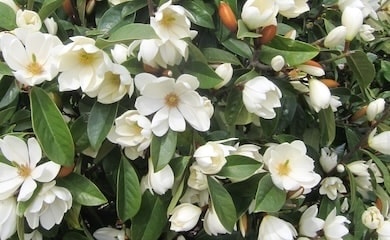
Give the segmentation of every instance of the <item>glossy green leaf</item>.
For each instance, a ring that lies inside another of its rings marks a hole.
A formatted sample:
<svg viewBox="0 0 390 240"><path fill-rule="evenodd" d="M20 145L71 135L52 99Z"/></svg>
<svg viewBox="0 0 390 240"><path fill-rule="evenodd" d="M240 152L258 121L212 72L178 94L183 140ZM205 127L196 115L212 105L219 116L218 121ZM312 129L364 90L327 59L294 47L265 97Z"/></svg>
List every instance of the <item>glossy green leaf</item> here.
<svg viewBox="0 0 390 240"><path fill-rule="evenodd" d="M1 80L1 76L12 76L13 74L12 75L12 70L10 69L6 63L2 62L0 62L0 78Z"/></svg>
<svg viewBox="0 0 390 240"><path fill-rule="evenodd" d="M5 78L0 80L0 108L3 108L9 105L15 101L17 101L20 91L19 86L18 88L17 82L13 79L7 78Z"/></svg>
<svg viewBox="0 0 390 240"><path fill-rule="evenodd" d="M347 168L345 168L348 175L349 184L350 200L350 208L352 211L355 207L356 202L358 198L357 195L357 185L355 177L351 171Z"/></svg>
<svg viewBox="0 0 390 240"><path fill-rule="evenodd" d="M200 84L199 88L204 89L209 89L213 87L222 81L222 79L216 74L214 70L210 68L210 66L202 62L188 62L185 66L184 70L183 68L184 73L190 74L198 78Z"/></svg>
<svg viewBox="0 0 390 240"><path fill-rule="evenodd" d="M65 165L69 166L73 164L74 160L74 143L69 129L56 105L46 92L42 89L38 87L32 87L30 94L31 115L33 130L43 150L49 159L61 165Z"/></svg>
<svg viewBox="0 0 390 240"><path fill-rule="evenodd" d="M239 113L244 107L244 105L242 99L242 91L237 88L233 88L230 92L228 96L227 101L226 108L224 112L226 122L231 126L235 124L238 117L239 117Z"/></svg>
<svg viewBox="0 0 390 240"><path fill-rule="evenodd" d="M88 120L87 128L88 138L92 148L98 150L104 140L109 132L111 128L116 117L117 112L118 108L118 103L108 104L104 104L97 102L93 105Z"/></svg>
<svg viewBox="0 0 390 240"><path fill-rule="evenodd" d="M141 195L142 195L137 174L133 167L126 158L122 157L119 167L117 177L116 205L117 209L117 213L119 217L123 222L135 216L139 209L141 205Z"/></svg>
<svg viewBox="0 0 390 240"><path fill-rule="evenodd" d="M0 2L0 13L1 11L0 18L0 29L11 30L15 29L17 27L16 22L16 15L13 9L6 4L2 2Z"/></svg>
<svg viewBox="0 0 390 240"><path fill-rule="evenodd" d="M221 49L215 48L205 48L201 50L209 63L230 63L236 65L241 65L241 63L237 57L233 54L227 51Z"/></svg>
<svg viewBox="0 0 390 240"><path fill-rule="evenodd" d="M239 155L230 155L226 157L227 161L225 165L222 168L219 173L216 174L219 176L226 177L232 179L239 179L239 180L247 178L256 172L262 165L262 164L254 159L245 156Z"/></svg>
<svg viewBox="0 0 390 240"><path fill-rule="evenodd" d="M262 35L248 30L244 22L240 19L239 21L238 19L238 26L237 37L238 39L251 38L257 38L261 36Z"/></svg>
<svg viewBox="0 0 390 240"><path fill-rule="evenodd" d="M255 212L276 212L280 210L283 206L285 202L286 198L286 192L280 189L273 184L271 176L267 174L259 181L258 188L256 193L255 202Z"/></svg>
<svg viewBox="0 0 390 240"><path fill-rule="evenodd" d="M356 51L351 54L347 56L347 63L349 67L352 71L357 81L362 92L370 85L372 81L375 77L375 68L373 64L372 64L365 53L361 51Z"/></svg>
<svg viewBox="0 0 390 240"><path fill-rule="evenodd" d="M335 117L331 107L326 108L328 109L323 109L319 112L318 117L319 117L320 133L320 137L322 145L330 146L333 142L336 136L336 128Z"/></svg>
<svg viewBox="0 0 390 240"><path fill-rule="evenodd" d="M237 219L235 206L232 198L225 188L212 177L208 176L207 179L211 201L213 205L215 211L221 223L227 231L232 232Z"/></svg>
<svg viewBox="0 0 390 240"><path fill-rule="evenodd" d="M144 240L155 240L159 238L167 222L167 218L166 214L167 208L167 202L162 200L158 195L152 195L149 191L145 191L142 197L142 203L139 211L136 216L132 219L131 232L131 239Z"/></svg>
<svg viewBox="0 0 390 240"><path fill-rule="evenodd" d="M63 236L62 240L87 240L90 238L88 238L84 235L78 232L70 231L68 232Z"/></svg>
<svg viewBox="0 0 390 240"><path fill-rule="evenodd" d="M0 125L2 125L6 123L7 121L11 119L16 109L16 106L11 106L13 107L6 108L2 110L0 110Z"/></svg>
<svg viewBox="0 0 390 240"><path fill-rule="evenodd" d="M272 41L266 45L262 46L260 56L260 60L270 65L271 59L277 55L283 56L287 64L293 66L301 64L313 58L318 55L319 49L307 43L299 41L286 38L276 35Z"/></svg>
<svg viewBox="0 0 390 240"><path fill-rule="evenodd" d="M252 50L246 42L237 39L229 38L228 39L222 42L222 45L235 54L247 58L251 58L252 56Z"/></svg>
<svg viewBox="0 0 390 240"><path fill-rule="evenodd" d="M43 4L38 13L41 19L43 20L50 16L55 10L62 6L63 0L44 0L43 3Z"/></svg>
<svg viewBox="0 0 390 240"><path fill-rule="evenodd" d="M88 137L87 128L88 122L86 117L82 115L78 118L71 124L70 129L75 146L77 151L81 151L89 147L90 145Z"/></svg>
<svg viewBox="0 0 390 240"><path fill-rule="evenodd" d="M177 133L171 130L169 130L165 135L161 137L153 136L153 138L151 144L151 156L155 172L159 171L165 167L170 161L173 157L176 149L177 139Z"/></svg>
<svg viewBox="0 0 390 240"><path fill-rule="evenodd" d="M192 14L194 23L197 25L207 28L214 29L214 24L212 16L213 15L209 12L208 12L204 2L200 0L194 0L190 1L183 1L182 4L183 7Z"/></svg>
<svg viewBox="0 0 390 240"><path fill-rule="evenodd" d="M71 193L73 197L73 200L82 205L87 206L97 206L106 203L107 199L105 197L96 185L92 181L85 177L76 173L72 173L64 178L57 178L57 185L67 188Z"/></svg>

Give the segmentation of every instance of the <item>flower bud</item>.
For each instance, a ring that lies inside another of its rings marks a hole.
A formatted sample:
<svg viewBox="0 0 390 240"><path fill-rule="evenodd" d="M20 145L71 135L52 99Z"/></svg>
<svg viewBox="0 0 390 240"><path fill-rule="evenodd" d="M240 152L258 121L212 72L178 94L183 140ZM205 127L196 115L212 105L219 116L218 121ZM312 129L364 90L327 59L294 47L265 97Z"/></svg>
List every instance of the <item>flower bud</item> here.
<svg viewBox="0 0 390 240"><path fill-rule="evenodd" d="M368 121L373 121L377 115L383 112L385 107L385 101L383 98L379 98L369 103L367 107L366 113Z"/></svg>
<svg viewBox="0 0 390 240"><path fill-rule="evenodd" d="M284 56L278 55L274 57L273 57L271 61L271 66L274 71L278 72L283 68L285 64L285 61L283 57Z"/></svg>
<svg viewBox="0 0 390 240"><path fill-rule="evenodd" d="M261 30L261 35L262 35L258 40L259 43L263 45L268 43L275 37L277 30L277 26L275 25L269 25L265 27Z"/></svg>
<svg viewBox="0 0 390 240"><path fill-rule="evenodd" d="M58 27L57 23L55 22L53 18L46 18L44 21L44 23L49 34L55 35L57 33Z"/></svg>
<svg viewBox="0 0 390 240"><path fill-rule="evenodd" d="M377 135L375 135L377 131L376 127L370 134L368 140L368 145L373 149L384 154L390 155L390 131L385 131Z"/></svg>
<svg viewBox="0 0 390 240"><path fill-rule="evenodd" d="M275 1L261 0L247 0L243 6L241 14L241 17L246 26L251 30L270 25L277 25L276 16L279 10L278 5Z"/></svg>
<svg viewBox="0 0 390 240"><path fill-rule="evenodd" d="M331 30L325 38L324 42L324 46L328 48L334 48L337 46L344 44L345 39L347 31L345 26L339 26Z"/></svg>
<svg viewBox="0 0 390 240"><path fill-rule="evenodd" d="M247 214L243 214L239 219L239 228L242 236L245 237L248 230L248 219Z"/></svg>
<svg viewBox="0 0 390 240"><path fill-rule="evenodd" d="M337 172L342 173L345 171L345 168L343 164L338 164L336 167Z"/></svg>
<svg viewBox="0 0 390 240"><path fill-rule="evenodd" d="M362 107L352 115L350 119L352 122L357 120L362 117L366 115L367 107L368 106L364 106Z"/></svg>
<svg viewBox="0 0 390 240"><path fill-rule="evenodd" d="M114 48L110 50L113 58L116 63L121 64L127 60L127 49L129 48L122 44L115 44Z"/></svg>
<svg viewBox="0 0 390 240"><path fill-rule="evenodd" d="M224 25L232 32L236 32L237 30L237 22L236 17L231 8L229 4L223 1L221 1L218 8L218 13L221 20Z"/></svg>
<svg viewBox="0 0 390 240"><path fill-rule="evenodd" d="M291 30L286 33L285 33L284 37L287 38L294 40L296 39L297 31L294 29Z"/></svg>
<svg viewBox="0 0 390 240"><path fill-rule="evenodd" d="M376 229L380 226L381 226L384 220L384 216L381 213L379 209L375 206L371 206L364 211L362 215L362 221L365 226L370 229Z"/></svg>
<svg viewBox="0 0 390 240"><path fill-rule="evenodd" d="M177 232L184 231L188 231L195 227L198 221L201 214L201 208L189 203L182 203L174 208L172 211L172 215L169 220L171 223L170 229Z"/></svg>
<svg viewBox="0 0 390 240"><path fill-rule="evenodd" d="M17 26L21 28L25 28L29 29L33 31L39 31L42 26L42 24L41 20L39 16L36 12L28 10L21 10L19 9L16 13L16 22Z"/></svg>
<svg viewBox="0 0 390 240"><path fill-rule="evenodd" d="M340 84L336 81L332 79L321 79L320 81L324 83L328 88L335 88L339 86Z"/></svg>
<svg viewBox="0 0 390 240"><path fill-rule="evenodd" d="M322 66L317 62L312 60L310 60L302 64L297 66L298 69L307 73L313 76L321 76L325 75L325 73Z"/></svg>
<svg viewBox="0 0 390 240"><path fill-rule="evenodd" d="M233 69L231 64L229 63L222 63L224 64L220 64L215 70L215 73L220 77L224 80L223 81L217 84L214 88L215 89L219 89L227 84L231 79L233 75Z"/></svg>
<svg viewBox="0 0 390 240"><path fill-rule="evenodd" d="M326 147L321 149L321 155L319 160L321 166L326 173L328 173L334 169L337 165L337 156L336 152L333 151Z"/></svg>
<svg viewBox="0 0 390 240"><path fill-rule="evenodd" d="M219 234L223 234L230 233L222 224L214 209L213 205L211 204L206 212L204 219L204 223L203 224L205 232L209 235L213 235L217 236Z"/></svg>
<svg viewBox="0 0 390 240"><path fill-rule="evenodd" d="M342 25L346 27L346 35L345 39L348 41L352 41L359 31L363 23L363 15L360 9L359 8L351 7L346 7L343 12L342 15L342 20L341 18Z"/></svg>
<svg viewBox="0 0 390 240"><path fill-rule="evenodd" d="M325 84L320 81L316 79L313 78L309 80L310 100L310 104L314 109L317 113L318 112L322 109L324 109L328 108L331 100L331 94L329 89Z"/></svg>

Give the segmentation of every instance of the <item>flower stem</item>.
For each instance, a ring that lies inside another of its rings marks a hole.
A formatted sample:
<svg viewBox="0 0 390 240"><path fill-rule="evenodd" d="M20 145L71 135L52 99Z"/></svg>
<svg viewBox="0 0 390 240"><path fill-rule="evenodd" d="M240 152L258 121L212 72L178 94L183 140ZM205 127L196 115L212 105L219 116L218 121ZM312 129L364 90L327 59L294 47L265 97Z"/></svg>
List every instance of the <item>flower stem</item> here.
<svg viewBox="0 0 390 240"><path fill-rule="evenodd" d="M154 16L154 5L152 0L147 0L148 9L149 15L150 17Z"/></svg>
<svg viewBox="0 0 390 240"><path fill-rule="evenodd" d="M29 10L33 10L34 0L27 0L27 9Z"/></svg>

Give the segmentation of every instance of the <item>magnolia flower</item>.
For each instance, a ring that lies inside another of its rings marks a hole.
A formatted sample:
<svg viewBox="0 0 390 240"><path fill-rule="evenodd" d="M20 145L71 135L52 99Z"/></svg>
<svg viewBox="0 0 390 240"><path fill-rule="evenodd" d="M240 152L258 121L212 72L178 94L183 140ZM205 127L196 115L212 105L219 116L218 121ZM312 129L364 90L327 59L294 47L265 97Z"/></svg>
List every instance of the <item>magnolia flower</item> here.
<svg viewBox="0 0 390 240"><path fill-rule="evenodd" d="M33 32L29 33L26 33L24 45L15 35L8 33L3 34L0 38L0 44L4 59L9 67L13 70L13 74L18 81L25 85L32 86L39 84L46 80L51 81L58 73L58 69L57 62L53 56L53 49L58 46L62 45L61 41L55 36L38 32ZM21 29L19 30L24 32L26 31Z"/></svg>
<svg viewBox="0 0 390 240"><path fill-rule="evenodd" d="M149 158L148 165L149 168L147 176L146 174L141 181L141 186L143 189L143 191L147 189L153 194L154 192L160 195L163 195L167 190L172 188L174 181L174 174L172 168L168 165L167 165L162 169L156 172L154 171L154 167L152 162Z"/></svg>
<svg viewBox="0 0 390 240"><path fill-rule="evenodd" d="M343 236L349 233L349 232L348 228L343 224L345 223L349 224L350 222L346 217L342 216L337 216L336 213L336 208L334 208L325 219L324 228L323 227L324 234L327 240L341 240Z"/></svg>
<svg viewBox="0 0 390 240"><path fill-rule="evenodd" d="M127 60L128 47L126 45L122 44L115 44L113 49L111 49L111 54L113 58L115 63L121 64Z"/></svg>
<svg viewBox="0 0 390 240"><path fill-rule="evenodd" d="M383 222L376 230L376 231L378 234L378 240L389 240L390 238L390 220L385 220L387 221L383 221Z"/></svg>
<svg viewBox="0 0 390 240"><path fill-rule="evenodd" d="M87 91L85 92L88 96L93 97L97 97L97 101L104 104L110 104L118 101L122 99L126 94L130 97L133 93L134 89L133 80L128 70L123 66L119 64L112 64L107 72L105 72L103 81L98 88L93 91Z"/></svg>
<svg viewBox="0 0 390 240"><path fill-rule="evenodd" d="M339 0L338 3L339 8L343 11L344 11L346 7L353 7L357 8L362 11L363 16L364 18L370 15L370 17L376 20L378 19L377 13L376 11L380 6L379 1L375 0Z"/></svg>
<svg viewBox="0 0 390 240"><path fill-rule="evenodd" d="M343 12L341 22L342 20L342 25L346 27L346 35L345 39L348 41L352 41L359 31L363 23L363 15L360 9L353 7L346 7Z"/></svg>
<svg viewBox="0 0 390 240"><path fill-rule="evenodd" d="M277 25L276 20L276 16L278 13L278 6L276 2L272 0L273 1L265 0L247 0L243 6L241 14L241 18L247 27L252 30L257 28L266 26L271 25Z"/></svg>
<svg viewBox="0 0 390 240"><path fill-rule="evenodd" d="M128 238L126 238L125 229L117 229L109 227L98 228L93 234L93 237L97 239L98 240L124 240Z"/></svg>
<svg viewBox="0 0 390 240"><path fill-rule="evenodd" d="M37 195L33 200L24 213L24 215L30 228L33 229L37 228L40 224L44 229L49 230L56 224L60 224L63 218L65 212L66 212L71 208L72 204L72 195L66 188L55 186L56 182L54 181L48 183L44 183L41 189Z"/></svg>
<svg viewBox="0 0 390 240"><path fill-rule="evenodd" d="M17 202L16 204L16 199L13 197L9 197L0 201L0 239L9 239L16 231L17 219L16 208Z"/></svg>
<svg viewBox="0 0 390 240"><path fill-rule="evenodd" d="M232 155L239 155L248 157L253 159L259 162L263 162L263 158L261 154L259 153L260 147L256 145L252 144L247 144L239 145L239 143L238 142L235 146L235 150L232 153Z"/></svg>
<svg viewBox="0 0 390 240"><path fill-rule="evenodd" d="M274 71L278 72L283 68L285 64L285 61L283 57L284 56L278 55L274 57L273 57L271 61L271 66Z"/></svg>
<svg viewBox="0 0 390 240"><path fill-rule="evenodd" d="M325 75L325 71L321 67L317 66L315 66L308 64L299 64L301 65L297 65L296 68L313 76L315 76L319 77Z"/></svg>
<svg viewBox="0 0 390 240"><path fill-rule="evenodd" d="M350 163L346 165L349 170L355 175L360 176L365 176L369 177L370 175L368 171L369 166L367 165L365 161L361 160L357 161L355 161Z"/></svg>
<svg viewBox="0 0 390 240"><path fill-rule="evenodd" d="M321 179L320 175L314 172L314 163L313 159L306 155L306 147L302 141L297 140L287 144L287 142L269 147L265 152L263 156L263 160L271 175L273 183L279 188L283 190L292 191L297 190L302 187L306 190L309 190L318 184Z"/></svg>
<svg viewBox="0 0 390 240"><path fill-rule="evenodd" d="M310 9L307 3L307 0L276 0L276 2L279 8L279 14L280 14L288 18L295 18L302 14L303 13L309 11Z"/></svg>
<svg viewBox="0 0 390 240"><path fill-rule="evenodd" d="M209 199L209 194L208 190L203 190L201 191L188 187L179 201L182 203L187 203L196 204L201 207L208 205Z"/></svg>
<svg viewBox="0 0 390 240"><path fill-rule="evenodd" d="M282 96L280 89L272 82L265 77L261 76L258 76L246 82L244 86L243 92L243 102L245 106L249 113L253 113L262 118L267 119L271 119L275 118L276 114L273 108L281 107L280 99Z"/></svg>
<svg viewBox="0 0 390 240"><path fill-rule="evenodd" d="M375 30L374 28L367 24L363 24L360 29L359 31L359 35L363 40L367 42L375 40L375 36L372 34Z"/></svg>
<svg viewBox="0 0 390 240"><path fill-rule="evenodd" d="M111 142L118 144L125 149L125 155L129 158L133 160L140 156L143 157L145 149L149 147L152 139L151 124L150 120L144 116L139 114L136 110L128 110L119 117L115 119L115 125L110 131L107 137Z"/></svg>
<svg viewBox="0 0 390 240"><path fill-rule="evenodd" d="M23 10L19 9L16 13L16 22L17 26L21 28L25 28L36 32L40 30L42 26L42 22L38 14L38 13L35 12L30 10Z"/></svg>
<svg viewBox="0 0 390 240"><path fill-rule="evenodd" d="M325 147L321 149L321 155L319 160L321 166L326 173L328 173L334 169L337 165L337 153L327 147Z"/></svg>
<svg viewBox="0 0 390 240"><path fill-rule="evenodd" d="M193 155L195 158L199 168L202 173L207 174L215 174L219 172L226 163L226 156L230 155L232 152L236 150L234 147L226 145L221 144L222 142L232 140L227 138L227 140L216 142L210 141L203 145L197 148Z"/></svg>
<svg viewBox="0 0 390 240"><path fill-rule="evenodd" d="M214 85L214 89L219 89L227 84L231 79L233 75L233 69L231 63L222 63L224 64L220 64L215 70L216 74L224 80L215 86Z"/></svg>
<svg viewBox="0 0 390 240"><path fill-rule="evenodd" d="M331 94L331 99L329 104L333 112L336 112L338 107L342 106L342 104L340 100L339 101L340 97L332 95Z"/></svg>
<svg viewBox="0 0 390 240"><path fill-rule="evenodd" d="M60 169L60 165L51 161L50 161L37 165L42 157L42 152L40 146L35 138L30 138L27 140L27 144L22 140L14 136L8 135L1 139L0 140L0 145L1 151L4 156L12 165L0 162L0 199L5 199L15 194L19 190L17 201L27 201L32 195L37 186L36 181L44 183L52 181L57 175Z"/></svg>
<svg viewBox="0 0 390 240"><path fill-rule="evenodd" d="M187 74L180 75L176 80L172 78L162 77L158 78L153 75L145 73L140 73L135 78L135 83L141 94L136 100L135 105L136 109L143 115L149 115L155 113L152 120L152 130L155 135L162 136L170 129L177 132L183 132L186 128L186 121L195 129L199 131L207 131L210 126L210 117L207 109L204 104L204 99L195 90L199 87L199 82L197 78L191 75Z"/></svg>
<svg viewBox="0 0 390 240"><path fill-rule="evenodd" d="M44 21L44 23L48 33L52 35L56 35L58 28L58 26L54 19L52 17L50 18L46 18Z"/></svg>
<svg viewBox="0 0 390 240"><path fill-rule="evenodd" d="M182 203L174 208L171 213L172 216L168 219L171 223L170 229L177 232L184 231L188 231L195 227L198 222L200 216L202 212L201 208L189 203Z"/></svg>
<svg viewBox="0 0 390 240"><path fill-rule="evenodd" d="M324 40L324 46L328 48L334 48L336 47L344 44L346 35L347 34L347 30L345 26L338 26L330 31L327 35Z"/></svg>
<svg viewBox="0 0 390 240"><path fill-rule="evenodd" d="M337 197L339 192L340 193L346 193L347 191L341 179L337 177L325 177L321 182L321 188L320 186L319 193L322 195L327 195L328 198L332 200L335 200Z"/></svg>
<svg viewBox="0 0 390 240"><path fill-rule="evenodd" d="M321 230L323 228L324 224L324 220L321 219L316 217L318 213L318 209L317 205L313 205L308 208L305 211L302 215L299 222L299 233L302 235L313 238L317 236L317 232Z"/></svg>
<svg viewBox="0 0 390 240"><path fill-rule="evenodd" d="M370 102L367 107L366 112L367 117L368 121L373 121L377 115L383 112L385 107L386 102L385 101L383 98L379 98L375 100Z"/></svg>
<svg viewBox="0 0 390 240"><path fill-rule="evenodd" d="M219 234L223 234L230 233L222 224L216 213L212 204L210 204L209 207L206 212L204 218L203 226L205 231L208 235L213 235L217 236Z"/></svg>
<svg viewBox="0 0 390 240"><path fill-rule="evenodd" d="M200 191L208 189L207 178L207 177L202 171L197 162L195 162L190 166L189 171L190 169L190 174L187 182L188 186L192 188Z"/></svg>
<svg viewBox="0 0 390 240"><path fill-rule="evenodd" d="M58 52L60 62L59 69L62 73L58 76L59 91L72 91L80 88L84 92L91 92L96 90L100 86L104 79L104 73L108 70L108 66L112 64L107 54L103 51L95 46L95 40L93 39L81 36L70 37L72 42L59 49Z"/></svg>
<svg viewBox="0 0 390 240"><path fill-rule="evenodd" d="M390 155L390 131L386 131L382 132L379 134L375 135L377 131L376 127L370 134L368 138L368 145L373 149L384 154Z"/></svg>
<svg viewBox="0 0 390 240"><path fill-rule="evenodd" d="M370 229L376 229L382 225L384 221L384 218L379 209L375 206L371 206L364 211L362 215L362 221L365 226Z"/></svg>
<svg viewBox="0 0 390 240"><path fill-rule="evenodd" d="M312 78L310 79L309 80L309 88L310 92L309 95L310 99L309 104L313 107L316 112L318 112L322 109L325 109L329 107L331 99L331 94L329 89L325 84L318 80L313 78Z"/></svg>
<svg viewBox="0 0 390 240"><path fill-rule="evenodd" d="M293 225L290 223L274 216L270 215L266 215L261 221L258 235L258 240L280 239L281 240L292 240L297 236L297 232Z"/></svg>

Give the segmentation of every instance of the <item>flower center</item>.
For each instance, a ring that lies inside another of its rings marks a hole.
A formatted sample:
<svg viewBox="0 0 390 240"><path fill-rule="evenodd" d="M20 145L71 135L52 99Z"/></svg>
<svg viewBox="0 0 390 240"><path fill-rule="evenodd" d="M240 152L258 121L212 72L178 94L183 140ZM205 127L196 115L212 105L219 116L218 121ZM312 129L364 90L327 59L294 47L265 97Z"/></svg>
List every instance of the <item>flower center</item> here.
<svg viewBox="0 0 390 240"><path fill-rule="evenodd" d="M290 173L291 169L289 165L289 160L285 161L285 162L278 165L277 170L279 175L284 176L288 175Z"/></svg>
<svg viewBox="0 0 390 240"><path fill-rule="evenodd" d="M32 57L32 61L27 67L27 71L29 72L33 75L39 75L39 74L43 73L43 69L41 65L36 61L36 57L33 53Z"/></svg>
<svg viewBox="0 0 390 240"><path fill-rule="evenodd" d="M177 106L179 101L179 98L175 93L172 93L168 94L165 98L165 102L167 106L171 107L175 107Z"/></svg>
<svg viewBox="0 0 390 240"><path fill-rule="evenodd" d="M93 63L95 59L95 55L90 53L88 53L83 50L80 51L82 52L80 52L78 57L79 59L80 64L85 65L89 65L93 64Z"/></svg>
<svg viewBox="0 0 390 240"><path fill-rule="evenodd" d="M168 27L176 20L173 14L171 13L164 13L164 15L162 19L161 20L161 24L167 27Z"/></svg>
<svg viewBox="0 0 390 240"><path fill-rule="evenodd" d="M107 71L105 75L105 80L106 78L110 85L110 86L115 87L116 87L120 86L121 82L120 77L120 75L112 73L113 72Z"/></svg>
<svg viewBox="0 0 390 240"><path fill-rule="evenodd" d="M26 177L30 176L31 172L31 168L30 170L29 166L25 165L18 165L18 172L19 176L23 177L24 178L28 178Z"/></svg>

